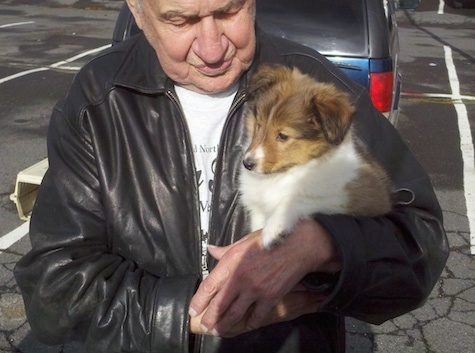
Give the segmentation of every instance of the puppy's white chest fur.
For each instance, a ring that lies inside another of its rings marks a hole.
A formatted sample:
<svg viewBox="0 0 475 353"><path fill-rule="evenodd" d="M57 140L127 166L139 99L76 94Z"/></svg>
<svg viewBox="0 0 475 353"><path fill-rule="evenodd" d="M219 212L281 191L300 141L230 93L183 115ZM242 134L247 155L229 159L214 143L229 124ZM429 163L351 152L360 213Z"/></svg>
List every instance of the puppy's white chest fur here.
<svg viewBox="0 0 475 353"><path fill-rule="evenodd" d="M355 216L374 216L386 213L391 209L390 184L385 172L364 150L353 138L352 119L355 109L348 94L337 89L334 85L317 81L294 68L262 66L253 76L249 86L249 112L246 120L250 143L244 155L243 166L240 177L242 203L250 211L253 231L262 228L263 242L267 249L291 232L298 221L316 213L333 214L349 214Z"/></svg>
<svg viewBox="0 0 475 353"><path fill-rule="evenodd" d="M252 229L255 230L263 228L263 238L264 246L268 248L274 243L292 231L298 221L316 213L333 214L347 214L350 198L347 185L358 176L361 160L351 139L348 139L323 158L314 159L302 165L297 165L282 173L268 174L261 174L242 168L240 182L242 202L251 214Z"/></svg>

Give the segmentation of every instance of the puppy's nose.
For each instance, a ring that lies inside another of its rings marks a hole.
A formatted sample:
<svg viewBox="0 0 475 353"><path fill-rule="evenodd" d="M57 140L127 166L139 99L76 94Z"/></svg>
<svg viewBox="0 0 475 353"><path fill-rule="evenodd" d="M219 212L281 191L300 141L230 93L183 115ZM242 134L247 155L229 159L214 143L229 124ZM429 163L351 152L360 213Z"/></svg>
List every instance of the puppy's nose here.
<svg viewBox="0 0 475 353"><path fill-rule="evenodd" d="M249 170L251 170L255 167L256 163L251 159L247 158L243 160L243 164L246 169Z"/></svg>

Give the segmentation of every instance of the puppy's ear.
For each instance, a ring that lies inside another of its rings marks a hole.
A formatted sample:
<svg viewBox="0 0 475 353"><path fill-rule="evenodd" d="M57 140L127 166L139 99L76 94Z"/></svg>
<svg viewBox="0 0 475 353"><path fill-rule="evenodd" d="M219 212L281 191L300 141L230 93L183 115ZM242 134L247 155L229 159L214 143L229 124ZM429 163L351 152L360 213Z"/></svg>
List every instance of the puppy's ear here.
<svg viewBox="0 0 475 353"><path fill-rule="evenodd" d="M258 97L264 92L274 85L286 74L289 69L281 65L261 65L252 76L248 86L248 100L251 101L255 100Z"/></svg>
<svg viewBox="0 0 475 353"><path fill-rule="evenodd" d="M318 83L313 90L313 96L311 100L313 107L313 113L316 120L321 126L324 135L328 142L335 145L341 144L351 124L353 115L355 111L355 107L351 103L348 94L338 90L333 84Z"/></svg>

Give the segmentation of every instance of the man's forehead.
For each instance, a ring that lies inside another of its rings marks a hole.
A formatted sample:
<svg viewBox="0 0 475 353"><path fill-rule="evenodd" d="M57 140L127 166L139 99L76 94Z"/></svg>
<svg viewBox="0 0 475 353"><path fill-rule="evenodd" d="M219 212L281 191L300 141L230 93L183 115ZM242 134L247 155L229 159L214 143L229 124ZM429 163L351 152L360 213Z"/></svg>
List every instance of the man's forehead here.
<svg viewBox="0 0 475 353"><path fill-rule="evenodd" d="M204 11L214 12L226 9L234 5L240 5L253 0L145 0L155 4L156 5L160 13L174 12L178 12L191 13L198 14Z"/></svg>

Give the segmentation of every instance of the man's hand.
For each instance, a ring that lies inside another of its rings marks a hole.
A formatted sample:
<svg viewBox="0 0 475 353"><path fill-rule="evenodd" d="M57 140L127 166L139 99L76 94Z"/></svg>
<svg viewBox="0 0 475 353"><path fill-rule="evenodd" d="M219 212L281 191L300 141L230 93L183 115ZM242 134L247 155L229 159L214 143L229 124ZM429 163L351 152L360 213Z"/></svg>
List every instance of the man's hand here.
<svg viewBox="0 0 475 353"><path fill-rule="evenodd" d="M325 295L321 293L314 293L310 292L302 285L297 285L294 289L283 298L276 306L272 308L265 319L260 326L265 326L280 322L292 320L307 313L313 312L317 309L319 304L325 299ZM202 318L206 312L206 310L201 314L190 319L190 332L197 334L210 334L225 337L233 337L253 329L247 325L247 320L252 312L253 306L251 306L240 321L226 329L219 329L213 328L211 331L205 328L201 323Z"/></svg>
<svg viewBox="0 0 475 353"><path fill-rule="evenodd" d="M322 295L306 291L298 282L309 272L324 271L332 272L339 269L340 265L335 247L330 237L320 225L313 221L302 221L284 243L274 246L270 251L263 248L260 230L250 234L234 244L221 248L209 246L209 253L219 261L217 266L201 284L190 303L191 329L193 333L205 333L223 336L232 336L270 324L290 320L307 313L315 312L320 302L324 299Z"/></svg>

